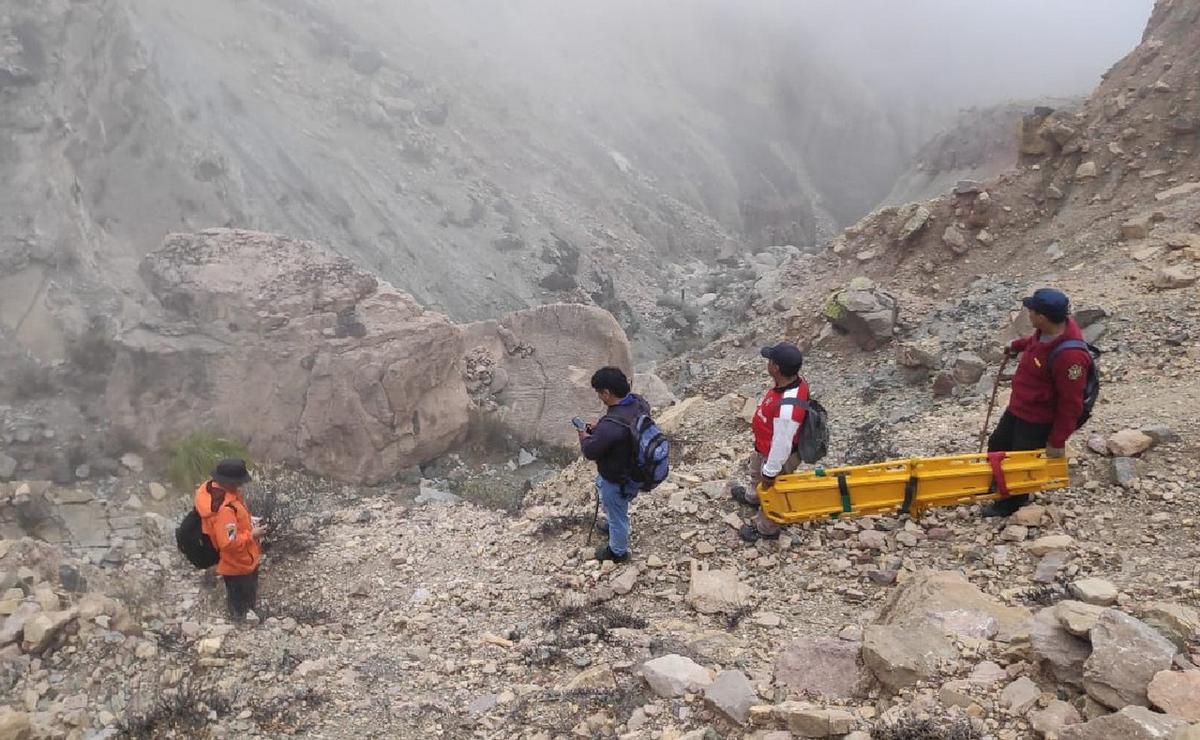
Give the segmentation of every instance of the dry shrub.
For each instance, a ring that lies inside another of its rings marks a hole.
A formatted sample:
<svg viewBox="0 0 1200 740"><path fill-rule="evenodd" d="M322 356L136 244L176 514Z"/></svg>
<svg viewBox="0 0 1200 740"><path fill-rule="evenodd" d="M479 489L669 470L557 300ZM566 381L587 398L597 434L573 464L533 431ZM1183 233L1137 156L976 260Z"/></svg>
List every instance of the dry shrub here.
<svg viewBox="0 0 1200 740"><path fill-rule="evenodd" d="M164 690L158 694L148 709L128 717L121 725L121 736L133 740L154 740L167 737L179 737L196 738L207 736L210 725L209 712L213 711L219 716L229 716L232 703L216 687L197 678L185 678L176 688Z"/></svg>
<svg viewBox="0 0 1200 740"><path fill-rule="evenodd" d="M263 551L278 557L292 556L308 552L317 544L318 536L315 530L298 528L298 518L308 513L295 498L284 496L272 480L263 480L258 483L249 505L250 511L261 519L266 531L260 541Z"/></svg>
<svg viewBox="0 0 1200 740"><path fill-rule="evenodd" d="M978 740L981 736L975 729L969 719L965 716L949 717L918 717L912 714L907 714L894 721L880 723L872 729L871 736L877 740Z"/></svg>

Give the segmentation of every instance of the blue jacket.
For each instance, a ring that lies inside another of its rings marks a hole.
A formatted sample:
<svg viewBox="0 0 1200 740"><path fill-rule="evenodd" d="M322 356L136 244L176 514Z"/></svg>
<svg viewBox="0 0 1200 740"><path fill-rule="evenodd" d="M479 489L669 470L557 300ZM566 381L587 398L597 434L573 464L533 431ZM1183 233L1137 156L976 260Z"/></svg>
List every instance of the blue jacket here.
<svg viewBox="0 0 1200 740"><path fill-rule="evenodd" d="M650 406L642 397L631 393L614 406L610 406L607 412L592 429L591 434L581 439L581 450L585 458L596 462L598 473L609 482L622 483L628 481L634 462L634 436L630 429L638 417L643 414L650 414Z"/></svg>

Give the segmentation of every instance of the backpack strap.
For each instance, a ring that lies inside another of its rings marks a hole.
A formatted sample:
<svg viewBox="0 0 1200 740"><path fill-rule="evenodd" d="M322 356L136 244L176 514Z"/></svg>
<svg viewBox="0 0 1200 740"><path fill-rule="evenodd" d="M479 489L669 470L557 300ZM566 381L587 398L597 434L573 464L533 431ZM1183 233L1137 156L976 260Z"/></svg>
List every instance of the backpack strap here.
<svg viewBox="0 0 1200 740"><path fill-rule="evenodd" d="M1079 339L1068 339L1063 341L1053 348L1050 352L1047 359L1047 367L1052 370L1053 364L1057 356L1062 352L1069 349L1074 349L1083 350L1088 353L1090 358L1093 354L1099 355L1100 351L1086 341Z"/></svg>
<svg viewBox="0 0 1200 740"><path fill-rule="evenodd" d="M799 406L805 410L809 410L812 406L809 399L785 398L780 401L780 406Z"/></svg>
<svg viewBox="0 0 1200 740"><path fill-rule="evenodd" d="M617 417L607 414L601 418L598 424L607 420L623 428L629 432L631 439L630 462L630 469L637 467L637 458L640 446L640 438L639 433L636 428L638 421L645 415L639 413L632 424ZM624 487L631 482L631 476L627 473L623 481L618 482L621 488L621 492L624 497Z"/></svg>

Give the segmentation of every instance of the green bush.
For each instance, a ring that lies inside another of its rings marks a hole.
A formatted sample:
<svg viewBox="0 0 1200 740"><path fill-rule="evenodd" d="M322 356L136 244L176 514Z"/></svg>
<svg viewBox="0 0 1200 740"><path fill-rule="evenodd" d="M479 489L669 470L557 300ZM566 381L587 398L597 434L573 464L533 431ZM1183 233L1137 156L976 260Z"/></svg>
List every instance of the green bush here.
<svg viewBox="0 0 1200 740"><path fill-rule="evenodd" d="M241 443L223 438L206 431L196 431L183 438L169 449L168 477L178 487L186 490L197 486L208 478L217 461L223 458L240 458L250 462L248 451Z"/></svg>

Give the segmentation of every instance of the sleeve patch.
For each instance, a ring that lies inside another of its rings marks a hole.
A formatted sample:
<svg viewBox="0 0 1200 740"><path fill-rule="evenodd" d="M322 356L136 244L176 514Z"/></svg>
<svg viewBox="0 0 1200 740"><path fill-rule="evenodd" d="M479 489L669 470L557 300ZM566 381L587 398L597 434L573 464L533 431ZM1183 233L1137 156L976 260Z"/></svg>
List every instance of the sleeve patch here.
<svg viewBox="0 0 1200 740"><path fill-rule="evenodd" d="M226 525L226 532L227 540L231 542L236 539L236 523L230 523Z"/></svg>
<svg viewBox="0 0 1200 740"><path fill-rule="evenodd" d="M1068 379L1072 381L1078 380L1082 377L1083 369L1080 364L1073 364L1068 368L1067 375Z"/></svg>

